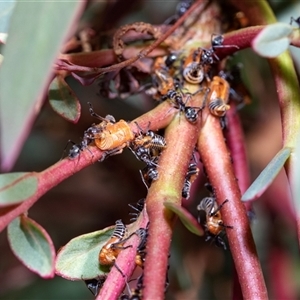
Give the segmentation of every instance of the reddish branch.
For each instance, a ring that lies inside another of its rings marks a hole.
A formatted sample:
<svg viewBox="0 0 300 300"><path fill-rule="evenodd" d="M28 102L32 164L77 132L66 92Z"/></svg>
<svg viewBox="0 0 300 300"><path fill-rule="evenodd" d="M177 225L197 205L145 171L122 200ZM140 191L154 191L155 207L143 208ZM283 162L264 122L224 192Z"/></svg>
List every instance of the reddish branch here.
<svg viewBox="0 0 300 300"><path fill-rule="evenodd" d="M230 200L226 203L222 209L222 215L224 224L231 225L235 228L226 230L230 247L241 287L244 299L267 299L267 292L259 260L257 254L251 231L245 208L241 200L241 194L233 168L230 155L224 139L219 120L205 111L203 113L203 122L198 141L198 149L208 176L210 182L214 188L219 205L226 199Z"/></svg>
<svg viewBox="0 0 300 300"><path fill-rule="evenodd" d="M14 219L20 215L28 211L44 194L63 181L86 167L96 162L102 158L103 152L94 146L89 146L88 148L81 152L77 159L71 160L66 158L58 162L40 173L35 173L38 180L38 186L35 194L24 201L20 205L7 208L1 209L0 224L0 232ZM161 128L165 128L170 122L175 111L171 109L169 103L165 102L156 107L151 111L146 113L130 123L131 128L135 132L139 131L135 123L136 121L141 128L145 129L157 130Z"/></svg>
<svg viewBox="0 0 300 300"><path fill-rule="evenodd" d="M245 145L244 134L240 118L236 109L236 105L234 103L230 103L231 108L226 115L229 126L225 129L225 135L227 144L230 150L231 156L233 163L234 172L236 176L240 190L242 194L245 192L250 185L250 177Z"/></svg>
<svg viewBox="0 0 300 300"><path fill-rule="evenodd" d="M133 235L126 243L125 241L124 247L129 246L129 248L122 250L118 257L116 261L117 266L122 272L125 277L123 277L119 270L114 266L109 273L106 280L97 297L96 300L111 300L118 299L124 288L125 284L128 280L132 274L136 266L135 263L135 259L137 251L137 248L140 242L140 240L137 235ZM140 228L146 228L148 223L147 209L145 209L136 223L135 228L131 228L134 232Z"/></svg>
<svg viewBox="0 0 300 300"><path fill-rule="evenodd" d="M168 268L168 257L172 235L172 228L174 219L174 215L163 206L164 201L172 202L181 205L181 196L182 188L185 176L197 139L199 125L189 123L182 114L177 114L173 121L166 129L165 136L168 147L162 153L159 163L159 179L152 184L148 192L146 201L150 224L147 246L147 258L145 262L144 281L145 288L143 292L144 299L164 299L164 294L166 277L166 273ZM192 104L198 106L202 103L202 95L199 94L194 97L196 101Z"/></svg>

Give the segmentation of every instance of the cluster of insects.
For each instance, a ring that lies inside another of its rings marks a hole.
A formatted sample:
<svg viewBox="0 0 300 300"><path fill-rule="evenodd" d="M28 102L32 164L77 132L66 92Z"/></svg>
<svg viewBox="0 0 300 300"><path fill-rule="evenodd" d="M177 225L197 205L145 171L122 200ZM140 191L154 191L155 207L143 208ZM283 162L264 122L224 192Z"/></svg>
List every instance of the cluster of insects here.
<svg viewBox="0 0 300 300"><path fill-rule="evenodd" d="M186 56L183 52L172 53L164 59L160 58L154 63L153 87L147 90L147 94L152 95L154 99L161 101L169 101L172 106L180 111L190 123L196 124L199 114L203 108L207 106L211 114L217 117L225 117L226 111L231 108L228 103L231 89L226 77L219 74L213 74L213 65L220 61L215 51L220 48L238 47L234 45L223 45L224 40L222 35L213 35L211 39L211 48L204 48L200 47L189 52ZM193 96L199 93L204 93L202 104L198 107L188 105ZM197 87L196 92L190 93L187 87L189 84Z"/></svg>
<svg viewBox="0 0 300 300"><path fill-rule="evenodd" d="M228 47L238 47L234 45L223 45L224 40L222 35L212 35L210 48L204 48L200 47L190 50L186 54L182 51L172 52L167 56L157 58L153 64L152 87L145 92L159 102L166 101L170 104L170 109L175 109L182 114L187 122L196 126L204 108L213 116L221 119L226 116L226 112L230 109L229 98L236 98L239 102L241 98L231 87L231 82L233 78L229 72L215 70L214 66L218 63L217 49ZM145 167L140 171L142 180L148 190L153 182L159 179L159 159L161 154L167 147L167 143L164 137L150 130L150 123L147 129L142 129L137 122L130 124L123 120L116 121L114 117L110 115L103 117L94 112L93 107L89 104L90 115L100 120L99 124L94 124L84 132L82 140L79 144L73 143L68 155L70 159L78 158L81 152L86 149L90 151L88 146L93 145L103 152L102 160L108 156L121 153L124 148L129 148L138 160L145 163ZM148 228L141 228L134 232L129 234L126 225L119 219L112 235L99 251L98 260L100 265L115 267L125 278L121 269L116 263L117 258L121 251L132 246L124 245L133 235L137 235L140 241L136 253L135 264L143 269L146 256L146 247L148 232ZM198 213L198 222L203 226L206 236L206 240L212 240L217 246L227 249L224 239L225 228L233 229L231 225L225 225L222 219L221 209L228 202L227 198L219 207L213 192L211 196L203 198L197 207ZM194 154L193 154L185 176L182 188L182 198L189 199L191 188L199 173L199 169ZM143 283L143 274L137 278L136 288L132 289L128 288L128 294L121 295L121 299L142 299ZM84 281L89 290L96 296L104 283L106 276ZM134 210L132 221L136 221L144 206L146 200L141 198L135 206L130 205ZM177 20L194 1L188 0L181 3L177 8L176 14L173 18ZM201 94L202 103L198 106L192 106L194 96ZM192 85L193 92L188 91ZM171 23L175 20L171 19L167 22ZM136 131L131 130L136 125Z"/></svg>
<svg viewBox="0 0 300 300"><path fill-rule="evenodd" d="M126 225L121 220L117 220L115 224L115 228L111 236L107 241L101 248L99 252L98 259L99 264L106 266L114 267L120 272L123 277L125 277L120 267L116 264L116 260L121 251L130 247L132 245L124 246L124 243L130 239L133 235L137 235L139 238L139 242L136 253L135 264L143 269L146 256L146 245L148 233L148 228L149 222L146 228L140 228L129 235ZM107 276L103 275L97 278L85 280L86 287L91 291L94 296L97 296L105 281ZM138 279L136 288L133 290L128 289L130 296L124 294L120 299L141 299L141 295L143 286L143 273ZM130 214L134 216L131 220L134 221L137 219L144 207L144 199L140 199L135 205L128 205L136 211Z"/></svg>

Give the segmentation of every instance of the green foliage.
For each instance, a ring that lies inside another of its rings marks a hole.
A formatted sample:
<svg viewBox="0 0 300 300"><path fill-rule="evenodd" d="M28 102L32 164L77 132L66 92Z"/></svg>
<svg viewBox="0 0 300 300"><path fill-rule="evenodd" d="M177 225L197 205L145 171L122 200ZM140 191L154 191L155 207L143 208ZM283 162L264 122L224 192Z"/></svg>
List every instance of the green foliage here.
<svg viewBox="0 0 300 300"><path fill-rule="evenodd" d="M63 77L61 76L56 76L51 83L49 89L49 102L53 109L55 111L64 118L69 121L75 123L79 120L81 107L78 99Z"/></svg>
<svg viewBox="0 0 300 300"><path fill-rule="evenodd" d="M23 263L27 267L34 272L38 273L41 277L48 278L54 277L54 264L55 250L53 245L51 239L48 234L41 226L31 219L25 216L21 216L9 224L8 229L8 238L11 248L14 253Z"/></svg>
<svg viewBox="0 0 300 300"><path fill-rule="evenodd" d="M292 26L285 23L276 23L267 26L257 35L252 44L252 46L256 53L264 57L273 58L279 55L283 52L288 49L290 43L289 36L293 30Z"/></svg>
<svg viewBox="0 0 300 300"><path fill-rule="evenodd" d="M199 224L191 214L181 206L174 204L176 203L170 202L164 202L164 206L170 210L178 216L185 227L191 232L199 236L203 236L204 235L204 231L203 230L199 225Z"/></svg>
<svg viewBox="0 0 300 300"><path fill-rule="evenodd" d="M0 205L10 205L17 204L25 200L34 195L37 189L38 185L38 180L35 173L31 173L19 172L21 173L16 173L0 174Z"/></svg>
<svg viewBox="0 0 300 300"><path fill-rule="evenodd" d="M67 279L75 280L90 279L95 278L98 276L105 274L109 271L109 268L105 267L99 265L98 260L99 251L111 236L113 232L115 226L110 226L110 227L97 231L79 236L73 239L63 247L60 250L57 256L55 269L57 274Z"/></svg>
<svg viewBox="0 0 300 300"><path fill-rule="evenodd" d="M79 2L55 2L42 1L38 2L17 2L11 18L8 39L3 51L4 60L0 70L0 80L1 84L0 97L1 143L2 163L7 169L12 165L19 150L19 141L24 139L24 135L28 132L27 124L39 113L43 97L43 92L49 83L54 61L58 54L62 44L65 40L70 30L74 17L79 9L83 4ZM11 121L14 120L13 127Z"/></svg>
<svg viewBox="0 0 300 300"><path fill-rule="evenodd" d="M247 201L254 200L261 196L264 192L271 184L282 168L289 157L291 153L291 149L289 148L282 148L267 166L260 174L257 178L243 195L241 200L243 201Z"/></svg>

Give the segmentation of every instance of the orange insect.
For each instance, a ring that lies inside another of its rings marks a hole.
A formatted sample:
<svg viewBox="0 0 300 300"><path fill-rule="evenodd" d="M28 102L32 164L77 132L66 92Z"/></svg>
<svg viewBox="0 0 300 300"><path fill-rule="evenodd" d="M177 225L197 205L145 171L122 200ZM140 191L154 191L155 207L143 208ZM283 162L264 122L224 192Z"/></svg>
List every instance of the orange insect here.
<svg viewBox="0 0 300 300"><path fill-rule="evenodd" d="M206 75L210 68L209 64L204 64L200 63L203 50L200 47L199 49L192 51L186 59L183 66L183 76L186 81L193 84L197 84L201 83Z"/></svg>
<svg viewBox="0 0 300 300"><path fill-rule="evenodd" d="M142 147L150 150L151 157L152 156L158 156L167 146L166 141L163 136L156 134L152 131L148 130L144 133L137 123L136 122L137 127L141 130L138 136L132 141L131 146L135 152L138 148Z"/></svg>
<svg viewBox="0 0 300 300"><path fill-rule="evenodd" d="M157 85L157 90L160 94L161 95L165 95L170 89L174 89L174 80L172 76L170 76L168 72L162 69L158 70L156 70L154 71L156 76Z"/></svg>
<svg viewBox="0 0 300 300"><path fill-rule="evenodd" d="M209 92L207 97L208 99L208 107L211 113L215 116L219 117L223 117L226 113L226 111L231 107L227 104L229 98L230 86L228 82L223 78L218 76L214 76L212 81L210 82L209 87Z"/></svg>
<svg viewBox="0 0 300 300"><path fill-rule="evenodd" d="M235 45L223 45L224 39L222 35L212 35L211 40L211 48L199 48L191 52L187 58L184 63L183 76L186 81L193 84L198 84L202 82L205 76L208 82L209 80L208 73L210 69L213 64L219 61L219 59L215 52L216 49L221 48L227 48L234 47L238 49L239 47Z"/></svg>
<svg viewBox="0 0 300 300"><path fill-rule="evenodd" d="M205 241L212 239L214 240L217 246L222 247L226 250L226 245L224 241L220 235L224 230L224 228L233 228L232 226L226 225L223 222L220 210L223 206L228 200L226 199L219 207L214 197L207 197L203 198L197 207L199 214L198 221L204 228L207 236ZM200 216L201 212L205 216Z"/></svg>
<svg viewBox="0 0 300 300"><path fill-rule="evenodd" d="M111 237L101 249L98 256L99 262L102 265L110 265L114 264L115 261L120 252L125 248L121 246L123 245L123 239L127 231L126 227L121 220L117 220L115 229Z"/></svg>
<svg viewBox="0 0 300 300"><path fill-rule="evenodd" d="M116 123L110 123L112 122L107 123L104 129L99 134L95 134L95 139L94 141L97 147L101 150L105 151L114 149L119 148L117 149L122 149L126 147L134 138L135 136L127 122L123 120L121 120Z"/></svg>
<svg viewBox="0 0 300 300"><path fill-rule="evenodd" d="M90 111L91 115L103 121L99 124L92 127L90 127L94 129L94 136L93 136L95 144L101 151L117 150L121 151L133 140L135 136L127 122L123 120L116 122L115 121L114 117L109 115L104 118L95 113L90 103L89 102L90 107Z"/></svg>

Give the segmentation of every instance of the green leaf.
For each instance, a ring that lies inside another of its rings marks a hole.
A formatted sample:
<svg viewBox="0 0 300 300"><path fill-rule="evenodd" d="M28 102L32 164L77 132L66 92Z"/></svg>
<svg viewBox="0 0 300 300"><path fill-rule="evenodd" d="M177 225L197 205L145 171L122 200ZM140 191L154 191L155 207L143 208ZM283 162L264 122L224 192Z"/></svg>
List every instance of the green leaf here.
<svg viewBox="0 0 300 300"><path fill-rule="evenodd" d="M172 202L164 202L164 206L176 214L180 219L183 224L188 230L197 235L202 236L204 235L204 232L202 228L192 215L186 210L183 207Z"/></svg>
<svg viewBox="0 0 300 300"><path fill-rule="evenodd" d="M7 33L11 16L13 12L14 6L15 8L16 1L11 0L9 1L1 1L0 4L0 33Z"/></svg>
<svg viewBox="0 0 300 300"><path fill-rule="evenodd" d="M82 280L95 278L102 275L108 273L109 268L99 265L98 258L100 250L111 236L115 227L116 226L110 226L110 227L97 231L79 236L73 239L60 249L56 259L56 274L67 279L74 280Z"/></svg>
<svg viewBox="0 0 300 300"><path fill-rule="evenodd" d="M78 99L63 77L61 76L56 76L50 84L49 91L48 95L50 104L55 112L56 112L68 121L75 123L77 123L80 116L81 107Z"/></svg>
<svg viewBox="0 0 300 300"><path fill-rule="evenodd" d="M28 134L30 127L39 111L48 85L50 81L53 68L53 63L60 50L62 44L69 35L73 24L78 17L80 10L86 5L84 1L17 1L10 23L8 39L3 51L4 59L0 71L0 80L1 84L0 95L0 113L1 141L2 167L6 170L10 169L16 158L23 142Z"/></svg>
<svg viewBox="0 0 300 300"><path fill-rule="evenodd" d="M36 173L10 173L6 174L0 174L0 206L5 206L17 204L26 200L33 195L34 195L38 187L38 181Z"/></svg>
<svg viewBox="0 0 300 300"><path fill-rule="evenodd" d="M293 27L285 23L276 23L267 26L259 33L253 41L252 46L255 52L264 57L273 58L279 55L283 52L288 49L290 43L289 36L293 32Z"/></svg>
<svg viewBox="0 0 300 300"><path fill-rule="evenodd" d="M8 227L8 238L10 246L17 258L27 267L44 278L50 278L54 277L54 266L55 250L51 239L46 231L41 226L31 219L25 216L21 216L10 223Z"/></svg>
<svg viewBox="0 0 300 300"><path fill-rule="evenodd" d="M261 196L264 192L271 184L284 165L286 161L289 157L291 153L291 148L282 148L272 160L260 174L257 178L247 190L242 197L241 201L247 201L254 200Z"/></svg>

